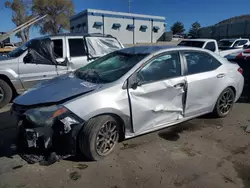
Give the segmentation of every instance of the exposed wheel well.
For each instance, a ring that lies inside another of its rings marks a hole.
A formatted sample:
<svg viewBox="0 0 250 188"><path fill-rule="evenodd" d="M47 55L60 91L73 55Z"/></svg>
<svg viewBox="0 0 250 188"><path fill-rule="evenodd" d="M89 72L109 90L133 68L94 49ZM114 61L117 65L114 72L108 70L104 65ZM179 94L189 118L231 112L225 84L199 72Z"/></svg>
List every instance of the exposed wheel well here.
<svg viewBox="0 0 250 188"><path fill-rule="evenodd" d="M10 79L5 75L0 74L0 79L1 79L8 83L11 88L13 92L13 96L12 99L17 96L17 93L15 88L12 83Z"/></svg>

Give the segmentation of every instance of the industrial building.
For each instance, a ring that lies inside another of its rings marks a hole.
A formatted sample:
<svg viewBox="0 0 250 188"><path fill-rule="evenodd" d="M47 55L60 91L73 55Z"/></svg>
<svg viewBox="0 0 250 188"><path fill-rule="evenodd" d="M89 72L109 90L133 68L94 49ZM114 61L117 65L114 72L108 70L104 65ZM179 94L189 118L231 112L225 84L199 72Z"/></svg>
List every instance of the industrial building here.
<svg viewBox="0 0 250 188"><path fill-rule="evenodd" d="M106 11L100 10L88 9L84 11L77 14L70 19L70 28L72 33L96 33L109 34L117 38L124 44L148 43L152 43L157 41L164 33L166 29L165 17L145 15L138 14L134 14L119 12Z"/></svg>
<svg viewBox="0 0 250 188"><path fill-rule="evenodd" d="M238 16L224 20L214 25L206 27L200 28L198 32L198 38L210 38L218 40L225 38L241 38L239 37L246 38L250 38L250 15L241 15L243 16Z"/></svg>

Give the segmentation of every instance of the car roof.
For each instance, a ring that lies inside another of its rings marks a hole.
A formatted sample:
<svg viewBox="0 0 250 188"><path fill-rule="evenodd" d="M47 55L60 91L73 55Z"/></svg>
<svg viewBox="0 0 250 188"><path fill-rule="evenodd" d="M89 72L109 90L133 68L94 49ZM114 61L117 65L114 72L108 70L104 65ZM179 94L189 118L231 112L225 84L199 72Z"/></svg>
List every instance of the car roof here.
<svg viewBox="0 0 250 188"><path fill-rule="evenodd" d="M159 52L163 52L172 50L176 50L180 49L185 50L190 50L207 51L201 48L190 47L182 46L163 45L149 45L147 46L135 46L126 48L119 50L121 52L131 54L149 54L153 54Z"/></svg>
<svg viewBox="0 0 250 188"><path fill-rule="evenodd" d="M184 39L181 41L199 41L203 42L212 41L216 41L213 39L208 39L200 38L198 39Z"/></svg>
<svg viewBox="0 0 250 188"><path fill-rule="evenodd" d="M125 53L132 54L150 54L164 49L168 49L173 48L178 46L172 46L156 45L148 45L146 46L135 46L122 49L120 51Z"/></svg>
<svg viewBox="0 0 250 188"><path fill-rule="evenodd" d="M226 41L231 40L229 41L236 40L250 40L246 38L229 38L227 39L222 39L219 41Z"/></svg>

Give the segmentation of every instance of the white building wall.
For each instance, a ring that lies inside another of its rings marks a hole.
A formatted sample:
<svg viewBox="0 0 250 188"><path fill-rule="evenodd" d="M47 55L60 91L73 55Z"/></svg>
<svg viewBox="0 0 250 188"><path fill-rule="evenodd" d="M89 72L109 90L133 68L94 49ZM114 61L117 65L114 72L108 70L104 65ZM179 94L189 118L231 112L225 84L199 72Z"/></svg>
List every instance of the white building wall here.
<svg viewBox="0 0 250 188"><path fill-rule="evenodd" d="M128 24L133 24L133 20L132 19L118 18L104 17L104 34L109 34L117 38L124 44L132 44L133 42L133 31L128 30L127 27ZM116 29L112 28L112 27L114 23L118 23L122 26L121 27Z"/></svg>
<svg viewBox="0 0 250 188"><path fill-rule="evenodd" d="M102 22L103 24L103 18L100 16L96 16L88 15L88 33L102 33L103 35L103 28L104 26L99 27L95 27L94 24L96 22Z"/></svg>
<svg viewBox="0 0 250 188"><path fill-rule="evenodd" d="M147 21L141 20L135 20L135 30L134 28L135 35L135 39L136 43L150 43L151 41L151 34L152 30L151 25L151 21L149 18ZM143 25L147 26L147 29L145 30L141 30L141 26Z"/></svg>
<svg viewBox="0 0 250 188"><path fill-rule="evenodd" d="M156 32L155 33L152 29L153 34L152 35L152 42L157 42L157 41L163 34L166 30L165 25L165 23L164 22L154 21L153 22L153 26L155 26L159 27L159 30Z"/></svg>
<svg viewBox="0 0 250 188"><path fill-rule="evenodd" d="M71 18L70 25L75 27L79 24L86 23L86 26L82 32L83 33L96 33L109 34L119 39L123 44L144 43L156 42L162 35L166 30L164 26L165 18L163 17L145 15L135 14L131 14L119 12L116 12L97 10L88 9L76 15ZM94 22L102 22L104 26L98 27L94 27ZM118 23L122 26L117 29L112 28L114 23ZM134 30L127 30L127 26L134 23ZM141 25L145 25L148 27L145 32L140 30ZM158 32L154 33L152 26L158 26L159 28ZM76 28L73 33L80 33ZM153 24L151 23L153 19Z"/></svg>

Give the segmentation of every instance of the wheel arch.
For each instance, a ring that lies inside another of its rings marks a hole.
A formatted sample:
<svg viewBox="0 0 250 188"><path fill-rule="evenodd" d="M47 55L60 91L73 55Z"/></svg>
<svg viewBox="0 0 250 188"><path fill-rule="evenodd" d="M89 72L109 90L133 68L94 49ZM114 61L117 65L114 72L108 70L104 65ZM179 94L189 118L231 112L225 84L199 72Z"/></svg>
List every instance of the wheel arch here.
<svg viewBox="0 0 250 188"><path fill-rule="evenodd" d="M5 74L0 74L0 79L4 80L7 84L8 83L12 90L13 94L12 100L17 94L17 92L14 86L8 76L4 75Z"/></svg>
<svg viewBox="0 0 250 188"><path fill-rule="evenodd" d="M99 113L94 115L89 118L88 119L87 121L93 118L104 115L108 115L113 117L119 124L120 128L119 133L119 141L121 141L125 139L126 130L127 131L132 131L132 128L130 116L127 116L127 115L116 112L110 111L105 112Z"/></svg>

